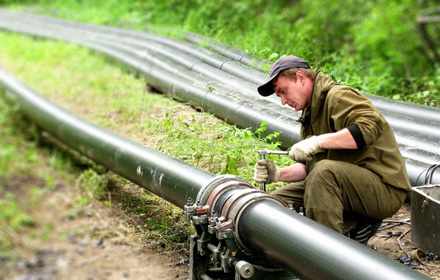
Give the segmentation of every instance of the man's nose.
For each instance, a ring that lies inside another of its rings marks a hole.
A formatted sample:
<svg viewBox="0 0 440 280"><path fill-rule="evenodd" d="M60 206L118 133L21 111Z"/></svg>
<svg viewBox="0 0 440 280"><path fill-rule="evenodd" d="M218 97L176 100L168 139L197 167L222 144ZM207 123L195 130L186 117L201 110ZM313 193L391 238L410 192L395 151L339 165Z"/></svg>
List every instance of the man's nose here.
<svg viewBox="0 0 440 280"><path fill-rule="evenodd" d="M287 103L287 99L283 96L280 96L282 105L285 105Z"/></svg>

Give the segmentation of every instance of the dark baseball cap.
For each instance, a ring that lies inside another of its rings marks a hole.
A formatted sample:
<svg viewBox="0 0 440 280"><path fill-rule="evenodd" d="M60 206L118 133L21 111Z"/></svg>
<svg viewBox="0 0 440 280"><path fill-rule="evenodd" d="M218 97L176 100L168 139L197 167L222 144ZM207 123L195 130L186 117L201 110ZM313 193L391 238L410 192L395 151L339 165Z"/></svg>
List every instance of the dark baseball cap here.
<svg viewBox="0 0 440 280"><path fill-rule="evenodd" d="M260 95L265 96L269 96L274 93L272 82L281 72L287 69L294 68L301 68L310 69L308 62L298 57L291 55L287 56L284 56L278 59L272 66L270 70L270 77L268 81L262 85L258 87L258 91Z"/></svg>

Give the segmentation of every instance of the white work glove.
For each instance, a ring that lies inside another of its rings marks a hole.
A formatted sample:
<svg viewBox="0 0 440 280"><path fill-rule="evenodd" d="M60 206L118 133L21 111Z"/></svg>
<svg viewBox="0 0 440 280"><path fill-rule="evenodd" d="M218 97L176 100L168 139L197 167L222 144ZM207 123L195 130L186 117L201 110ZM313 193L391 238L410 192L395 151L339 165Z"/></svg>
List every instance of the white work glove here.
<svg viewBox="0 0 440 280"><path fill-rule="evenodd" d="M324 151L316 136L312 136L293 145L289 153L289 155L293 160L298 161L304 161L307 159L311 159L311 155Z"/></svg>
<svg viewBox="0 0 440 280"><path fill-rule="evenodd" d="M260 183L274 183L279 181L280 175L280 168L276 167L276 165L271 161L264 159L262 159L257 162L255 166L255 171L254 178L255 182Z"/></svg>

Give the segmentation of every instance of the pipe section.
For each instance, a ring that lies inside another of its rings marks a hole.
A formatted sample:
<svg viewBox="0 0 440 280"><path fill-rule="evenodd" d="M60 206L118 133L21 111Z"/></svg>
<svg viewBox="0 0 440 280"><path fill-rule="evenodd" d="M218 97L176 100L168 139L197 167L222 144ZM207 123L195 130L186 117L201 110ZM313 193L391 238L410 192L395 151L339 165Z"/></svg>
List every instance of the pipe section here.
<svg viewBox="0 0 440 280"><path fill-rule="evenodd" d="M255 253L263 253L282 267L301 279L392 279L431 279L416 271L403 266L398 262L376 252L370 248L362 245L301 215L294 212L287 212L284 207L272 201L257 201L244 209L237 223L237 230L243 243Z"/></svg>
<svg viewBox="0 0 440 280"><path fill-rule="evenodd" d="M241 127L258 129L262 121L267 121L267 133L281 132L280 140L286 149L299 140L299 125L294 121L298 115L294 110L270 103L279 101L263 98L252 96L253 89L247 90L248 86L244 79L241 87L240 78L234 78L230 74L226 75L216 68L229 62L231 58L218 55L212 56L216 59L207 59L209 52L204 51L201 56L197 56L197 52L192 51L189 45L173 49L178 43L176 39L169 40L165 37L137 31L124 30L116 28L72 22L29 14L13 13L0 10L0 23L4 28L51 38L59 38L75 42L104 53L128 65L138 73L145 75L147 81L155 87L165 89L173 89L175 97L207 110L211 110L220 117ZM431 121L437 118L439 110L415 104L410 104L373 96L375 105L379 108L387 108L383 113L392 126L401 149L406 161L411 183L417 185L417 178L423 174L413 175L415 170L425 170L433 163L440 163L440 152L436 147L440 133L438 122ZM200 98L200 89L205 90L213 95L218 94L223 96L215 97L209 96L210 101L206 103L204 98ZM253 108L253 113L247 109L237 113L226 103L235 104L234 108L240 108L243 103L248 107ZM395 105L403 106L403 113L409 112L413 119L402 115L402 110ZM228 81L233 83L236 87L224 86ZM432 177L434 183L439 183L437 175ZM124 46L121 41L130 42L131 46ZM164 44L167 51L160 50L160 44ZM226 100L228 100L218 105L215 100ZM249 117L253 114L258 117L256 121ZM420 162L422 166L413 166L414 162ZM148 47L148 41L156 47ZM248 71L252 77L256 71ZM237 68L240 73L247 69ZM257 80L263 80L262 76L257 76ZM269 115L273 115L268 119L264 119ZM229 48L229 54L234 49ZM280 125L286 119L287 123ZM265 113L259 114L262 109ZM430 160L425 162L422 158ZM198 74L192 70L198 70ZM422 116L419 120L416 116Z"/></svg>
<svg viewBox="0 0 440 280"><path fill-rule="evenodd" d="M183 39L196 45L209 49L241 63L252 68L254 68L262 72L268 71L272 63L270 61L264 60L249 53L232 47L228 45L194 33L188 32L184 32Z"/></svg>
<svg viewBox="0 0 440 280"><path fill-rule="evenodd" d="M197 269L195 254L206 261L210 260L216 268L220 268L227 273L234 270L234 264L241 260L246 263L249 273L254 272L253 267L257 270L276 271L277 265L301 279L391 279L431 279L383 255L303 216L287 208L283 202L274 197L252 187L240 178L229 175L223 177L216 177L202 189L197 197L197 204L190 203L185 206L185 213L188 219L192 219L197 231L197 247L194 243L192 248L198 247L192 254L193 269L190 273L190 279L200 279L200 274L206 272ZM200 264L204 262L199 259Z"/></svg>
<svg viewBox="0 0 440 280"><path fill-rule="evenodd" d="M20 108L31 120L74 149L125 178L150 191L181 208L185 205L188 197L196 197L202 187L215 176L193 166L179 161L173 158L128 139L118 135L75 116L60 108L29 88L5 71L0 68L0 81L8 91L7 96L20 106Z"/></svg>

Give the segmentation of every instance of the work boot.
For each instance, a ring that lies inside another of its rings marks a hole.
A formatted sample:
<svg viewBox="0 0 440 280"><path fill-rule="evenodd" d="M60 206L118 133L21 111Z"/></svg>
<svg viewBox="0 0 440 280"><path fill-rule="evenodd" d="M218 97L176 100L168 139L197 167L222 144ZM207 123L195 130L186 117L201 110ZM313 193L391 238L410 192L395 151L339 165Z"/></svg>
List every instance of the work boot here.
<svg viewBox="0 0 440 280"><path fill-rule="evenodd" d="M357 224L355 228L349 233L349 237L354 240L364 245L366 245L368 241L378 230L383 220L379 220L366 217L361 217L357 222Z"/></svg>

